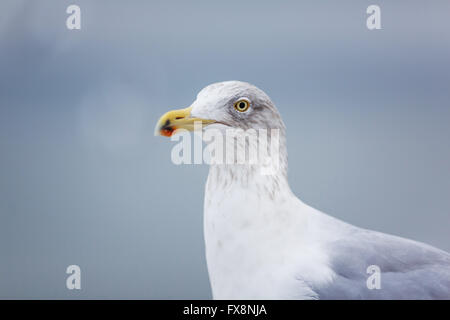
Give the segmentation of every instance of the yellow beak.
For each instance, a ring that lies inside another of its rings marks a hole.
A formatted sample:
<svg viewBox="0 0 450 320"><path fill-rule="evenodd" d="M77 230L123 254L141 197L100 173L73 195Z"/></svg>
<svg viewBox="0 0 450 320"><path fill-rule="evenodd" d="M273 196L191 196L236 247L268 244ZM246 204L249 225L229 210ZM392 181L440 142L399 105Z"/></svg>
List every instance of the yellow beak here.
<svg viewBox="0 0 450 320"><path fill-rule="evenodd" d="M194 124L197 123L201 125L207 125L216 121L212 120L198 118L194 118L190 117L192 107L188 108L170 111L166 113L159 119L155 128L155 135L159 135L169 137L173 135L177 129L184 129L190 131L194 131Z"/></svg>

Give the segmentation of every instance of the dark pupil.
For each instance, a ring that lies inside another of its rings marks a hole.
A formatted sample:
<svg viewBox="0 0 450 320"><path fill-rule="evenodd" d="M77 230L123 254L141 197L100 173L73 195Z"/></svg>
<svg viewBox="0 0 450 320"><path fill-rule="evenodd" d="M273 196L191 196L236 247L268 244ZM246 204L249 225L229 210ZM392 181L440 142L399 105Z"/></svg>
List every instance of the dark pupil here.
<svg viewBox="0 0 450 320"><path fill-rule="evenodd" d="M241 109L245 109L246 106L244 102L240 102L239 104L239 108Z"/></svg>

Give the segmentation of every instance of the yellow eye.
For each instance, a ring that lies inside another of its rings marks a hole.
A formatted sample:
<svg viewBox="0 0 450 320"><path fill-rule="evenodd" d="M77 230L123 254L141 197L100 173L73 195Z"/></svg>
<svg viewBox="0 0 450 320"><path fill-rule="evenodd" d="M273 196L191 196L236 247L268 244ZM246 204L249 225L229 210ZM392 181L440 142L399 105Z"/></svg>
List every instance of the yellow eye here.
<svg viewBox="0 0 450 320"><path fill-rule="evenodd" d="M241 99L243 100L238 100L234 105L235 109L240 112L244 112L248 110L250 106L250 105L249 101L245 100Z"/></svg>

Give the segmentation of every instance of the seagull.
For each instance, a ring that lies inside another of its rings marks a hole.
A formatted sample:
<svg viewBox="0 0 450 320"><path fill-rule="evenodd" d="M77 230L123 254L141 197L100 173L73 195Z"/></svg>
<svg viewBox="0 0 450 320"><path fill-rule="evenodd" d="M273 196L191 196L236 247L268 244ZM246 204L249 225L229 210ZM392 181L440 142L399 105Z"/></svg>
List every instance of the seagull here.
<svg viewBox="0 0 450 320"><path fill-rule="evenodd" d="M287 159L285 126L275 105L263 91L249 83L237 81L227 81L209 85L200 91L190 107L167 112L157 122L155 134L169 137L181 130L194 130L194 122L200 123L202 132L214 129L223 132L229 129L256 129L279 130L278 169L270 174L263 174L259 169L259 163L212 163L210 167L205 189L204 210L204 235L207 264L213 298L220 299L450 299L450 254L426 244L403 238L357 227L332 217L309 206L297 198L291 190L287 178ZM236 150L249 150L253 144L247 139Z"/></svg>

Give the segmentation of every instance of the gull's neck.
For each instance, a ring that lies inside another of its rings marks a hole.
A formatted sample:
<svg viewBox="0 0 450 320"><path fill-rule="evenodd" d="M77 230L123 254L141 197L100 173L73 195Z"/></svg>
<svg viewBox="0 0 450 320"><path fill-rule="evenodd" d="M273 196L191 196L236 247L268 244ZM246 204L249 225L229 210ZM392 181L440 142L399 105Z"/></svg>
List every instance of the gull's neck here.
<svg viewBox="0 0 450 320"><path fill-rule="evenodd" d="M272 166L267 164L259 158L256 164L239 164L235 163L229 164L212 164L210 167L206 189L206 193L224 192L225 193L238 189L247 192L258 192L260 196L266 196L273 200L280 194L292 194L287 179L287 155L284 134L282 134L276 149L271 149L270 141L266 144L269 156L278 161L272 161ZM232 140L233 146L235 153L240 152L249 155L252 151L257 155L258 148L261 144L258 136L257 143L251 143L246 140L243 144Z"/></svg>
<svg viewBox="0 0 450 320"><path fill-rule="evenodd" d="M282 191L288 190L290 193L290 188L287 180L287 176L284 170L270 174L264 173L265 168L263 168L257 165L239 165L235 164L229 165L211 165L209 172L206 188L206 193L219 192L228 192L234 189L239 189L258 192L262 196L267 196L271 199L274 199Z"/></svg>
<svg viewBox="0 0 450 320"><path fill-rule="evenodd" d="M308 223L306 215L302 214L303 206L290 190L287 179L285 153L283 153L279 169L271 174L262 174L260 166L231 164L225 165L211 165L205 192L204 223L204 234L207 264L214 298L219 299L261 297L262 292L267 295L267 291L261 290L261 286L268 285L271 289L270 298L285 298L290 295L278 295L289 290L289 279L285 277L291 274L284 272L273 274L273 270L288 268L296 264L296 257L292 255L292 245L306 253L307 249L304 239ZM299 289L295 280L295 290Z"/></svg>

